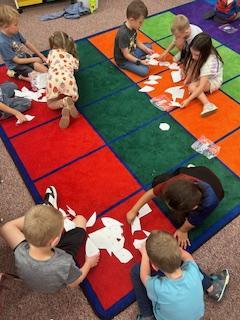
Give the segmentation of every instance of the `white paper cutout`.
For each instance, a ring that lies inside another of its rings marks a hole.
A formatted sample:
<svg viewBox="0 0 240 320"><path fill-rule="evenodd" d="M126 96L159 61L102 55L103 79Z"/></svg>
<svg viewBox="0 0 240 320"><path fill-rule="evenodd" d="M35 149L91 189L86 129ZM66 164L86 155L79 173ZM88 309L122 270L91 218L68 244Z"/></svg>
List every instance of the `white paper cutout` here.
<svg viewBox="0 0 240 320"><path fill-rule="evenodd" d="M148 79L151 80L158 80L162 79L162 76L158 75L150 75Z"/></svg>
<svg viewBox="0 0 240 320"><path fill-rule="evenodd" d="M170 106L177 107L181 108L182 106L179 102L173 101L171 101L170 104Z"/></svg>
<svg viewBox="0 0 240 320"><path fill-rule="evenodd" d="M89 257L99 254L100 252L99 250L90 238L88 238L86 242L85 251L87 256Z"/></svg>
<svg viewBox="0 0 240 320"><path fill-rule="evenodd" d="M72 221L66 217L64 220L64 228L66 232L67 232L75 228L76 228L76 224Z"/></svg>
<svg viewBox="0 0 240 320"><path fill-rule="evenodd" d="M130 251L124 248L122 248L122 249L116 252L114 252L114 255L118 258L120 262L124 263L128 263L133 257Z"/></svg>
<svg viewBox="0 0 240 320"><path fill-rule="evenodd" d="M173 101L176 101L177 98L182 99L184 95L185 90L181 87L183 86L174 86L176 87L171 87L165 90L165 92L170 93L172 96Z"/></svg>
<svg viewBox="0 0 240 320"><path fill-rule="evenodd" d="M141 225L140 220L138 216L136 216L131 225L131 231L133 235L135 231L137 231L141 230Z"/></svg>
<svg viewBox="0 0 240 320"><path fill-rule="evenodd" d="M159 66L164 66L169 67L171 63L167 61L160 61L159 64Z"/></svg>
<svg viewBox="0 0 240 320"><path fill-rule="evenodd" d="M149 81L145 81L144 84L149 85L155 85L159 83L155 80L147 80Z"/></svg>
<svg viewBox="0 0 240 320"><path fill-rule="evenodd" d="M187 166L188 168L193 167L195 167L195 165L193 164L188 164Z"/></svg>
<svg viewBox="0 0 240 320"><path fill-rule="evenodd" d="M144 60L146 61L148 65L155 66L157 66L159 63L159 61L155 59L151 59L149 60Z"/></svg>
<svg viewBox="0 0 240 320"><path fill-rule="evenodd" d="M151 233L145 230L143 230L144 234L148 237L150 234Z"/></svg>
<svg viewBox="0 0 240 320"><path fill-rule="evenodd" d="M36 117L34 116L30 116L32 115L25 114L24 116L26 117L27 121L31 121ZM16 122L16 125L22 124L24 122L20 122L18 119Z"/></svg>
<svg viewBox="0 0 240 320"><path fill-rule="evenodd" d="M147 238L143 239L135 239L133 243L133 245L137 250L141 248L144 242L145 243L147 239Z"/></svg>
<svg viewBox="0 0 240 320"><path fill-rule="evenodd" d="M171 70L179 70L180 69L179 65L175 62L172 63L167 67Z"/></svg>
<svg viewBox="0 0 240 320"><path fill-rule="evenodd" d="M150 86L146 86L142 87L139 91L140 92L150 92L154 90L156 88L154 88Z"/></svg>
<svg viewBox="0 0 240 320"><path fill-rule="evenodd" d="M172 79L174 83L180 82L181 80L181 71L179 70L175 71L172 71L171 74Z"/></svg>
<svg viewBox="0 0 240 320"><path fill-rule="evenodd" d="M45 93L45 89L38 90L37 92L30 91L30 90L25 87L24 87L20 90L14 90L15 96L18 97L22 97L39 102L43 102L44 97L41 96Z"/></svg>
<svg viewBox="0 0 240 320"><path fill-rule="evenodd" d="M96 220L96 212L94 212L87 222L86 225L87 229L89 227L91 227L95 224Z"/></svg>
<svg viewBox="0 0 240 320"><path fill-rule="evenodd" d="M67 206L67 212L72 216L76 217L77 216L75 211L67 205L66 208Z"/></svg>
<svg viewBox="0 0 240 320"><path fill-rule="evenodd" d="M160 123L159 128L163 131L168 131L170 129L170 125L166 123Z"/></svg>
<svg viewBox="0 0 240 320"><path fill-rule="evenodd" d="M140 213L138 215L139 219L143 217L152 211L152 210L148 204L146 203L145 205L140 208L138 212Z"/></svg>
<svg viewBox="0 0 240 320"><path fill-rule="evenodd" d="M160 54L156 53L152 53L154 54L148 55L147 54L146 58L151 60L152 59L156 59L160 58Z"/></svg>
<svg viewBox="0 0 240 320"><path fill-rule="evenodd" d="M121 226L124 225L117 220L110 217L103 217L102 219L101 217L102 223L103 223L105 227L117 226Z"/></svg>

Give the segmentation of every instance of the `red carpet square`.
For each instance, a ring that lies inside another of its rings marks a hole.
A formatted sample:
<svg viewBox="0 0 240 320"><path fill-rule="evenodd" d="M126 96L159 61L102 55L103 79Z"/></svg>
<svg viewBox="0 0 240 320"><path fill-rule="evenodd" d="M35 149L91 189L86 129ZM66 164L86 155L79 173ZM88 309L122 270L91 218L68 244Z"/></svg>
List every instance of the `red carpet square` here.
<svg viewBox="0 0 240 320"><path fill-rule="evenodd" d="M147 236L141 231L137 231L132 236L130 226L126 220L126 214L144 192L141 192L136 195L105 214L104 217L111 217L116 219L124 224L123 229L123 234L125 238L124 248L125 248L131 252L133 256L132 260L125 264L121 263L114 255L110 256L105 249L100 249L100 261L97 268L92 269L88 276L88 279L93 289L104 309L107 309L117 302L126 295L133 289L130 276L130 271L135 262L139 262L141 257L139 251L134 248L133 243L134 239L143 239ZM153 211L141 219L141 224L142 230L150 231L155 229L168 231L172 233L176 231L167 218L165 217L154 203L150 202L149 204ZM90 233L102 228L104 226L100 218L99 218L96 223L92 228L88 228L86 232ZM79 255L78 261L82 264L83 250Z"/></svg>
<svg viewBox="0 0 240 320"><path fill-rule="evenodd" d="M84 118L79 116L79 119L74 119L68 129L59 129L58 120L53 121L47 124L31 130L30 134L23 134L12 139L12 143L16 150L29 174L33 180L67 163L72 160L89 152L105 144L95 131L91 127Z"/></svg>
<svg viewBox="0 0 240 320"><path fill-rule="evenodd" d="M35 185L43 198L46 188L50 185L54 185L58 191L60 201L58 206L65 210L65 205L67 204L79 214L84 215L87 219L95 210L98 214L135 191L140 188L138 183L116 157L109 148L105 147L87 157L75 162L48 176L40 180Z"/></svg>

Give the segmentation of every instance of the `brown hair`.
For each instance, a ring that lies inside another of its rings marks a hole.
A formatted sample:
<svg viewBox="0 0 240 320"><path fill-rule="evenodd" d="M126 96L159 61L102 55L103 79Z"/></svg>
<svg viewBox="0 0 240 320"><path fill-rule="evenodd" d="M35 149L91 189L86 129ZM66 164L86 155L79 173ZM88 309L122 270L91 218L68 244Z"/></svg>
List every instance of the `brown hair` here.
<svg viewBox="0 0 240 320"><path fill-rule="evenodd" d="M194 37L189 47L195 50L200 52L199 60L195 61L194 61L192 57L191 51L189 50L188 54L184 62L185 70L186 74L193 65L195 63L193 70L193 71L189 80L192 82L198 80L199 74L200 76L200 71L203 65L207 60L210 55L210 54L214 54L217 58L217 59L223 63L223 61L221 57L217 51L212 44L212 40L210 36L206 33L202 32Z"/></svg>
<svg viewBox="0 0 240 320"><path fill-rule="evenodd" d="M148 15L148 10L145 4L140 0L134 0L128 5L126 15L128 20L130 18L137 19L143 16L145 19Z"/></svg>
<svg viewBox="0 0 240 320"><path fill-rule="evenodd" d="M77 58L78 58L76 46L72 38L64 32L60 31L55 31L49 38L49 44L51 49L63 49L74 57Z"/></svg>
<svg viewBox="0 0 240 320"><path fill-rule="evenodd" d="M169 207L176 211L188 213L189 212L196 206L199 205L200 202L203 194L203 190L199 184L195 183L195 182L184 179L181 179L174 181L168 185L164 191L162 196L164 201L166 202Z"/></svg>
<svg viewBox="0 0 240 320"><path fill-rule="evenodd" d="M36 205L29 210L25 215L23 232L25 236L27 241L31 244L37 247L43 247L47 246L50 241L60 235L63 227L63 219L62 215L58 210L53 207L46 205Z"/></svg>
<svg viewBox="0 0 240 320"><path fill-rule="evenodd" d="M10 6L6 5L1 5L0 8L0 27L7 26L14 22L14 21L18 19L19 15L19 13L15 9Z"/></svg>
<svg viewBox="0 0 240 320"><path fill-rule="evenodd" d="M181 253L177 241L170 233L157 230L153 230L146 241L146 250L150 260L159 270L163 272L172 273L178 269L181 265L182 260L181 257Z"/></svg>
<svg viewBox="0 0 240 320"><path fill-rule="evenodd" d="M171 32L174 33L177 31L180 32L186 31L185 30L190 27L189 21L187 17L183 15L179 14L181 15L176 15L173 20L171 26Z"/></svg>

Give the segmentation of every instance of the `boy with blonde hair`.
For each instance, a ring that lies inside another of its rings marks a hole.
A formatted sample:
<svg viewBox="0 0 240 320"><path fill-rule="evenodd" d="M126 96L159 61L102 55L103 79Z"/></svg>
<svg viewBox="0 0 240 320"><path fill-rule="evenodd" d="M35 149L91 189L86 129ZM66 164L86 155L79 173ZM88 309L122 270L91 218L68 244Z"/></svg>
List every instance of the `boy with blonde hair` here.
<svg viewBox="0 0 240 320"><path fill-rule="evenodd" d="M24 281L29 288L36 291L46 293L53 293L66 286L72 288L76 287L84 280L91 268L97 265L99 259L99 255L90 257L86 257L85 262L79 270L74 259L86 236L86 219L82 216L77 216L74 220L76 227L62 235L63 227L63 216L49 201L47 205L37 205L31 208L24 216L8 222L0 228L0 233L13 250L15 258L15 263L18 276ZM54 190L51 186L48 190Z"/></svg>
<svg viewBox="0 0 240 320"><path fill-rule="evenodd" d="M140 312L137 318L139 320L189 320L201 320L204 314L204 308L203 289L207 292L209 296L218 301L220 301L222 297L229 280L229 274L227 269L218 274L215 274L209 277L199 269L193 258L187 251L180 249L175 238L169 233L155 230L151 232L146 242L146 247L141 248L142 258L141 265L137 264L132 268L131 273L133 283ZM151 266L157 273L151 277Z"/></svg>
<svg viewBox="0 0 240 320"><path fill-rule="evenodd" d="M29 74L34 70L38 72L47 72L47 67L42 63L46 63L47 59L35 46L23 37L21 33L19 33L19 13L13 8L7 5L0 5L0 54L6 65L11 73L20 78L27 81L30 81ZM26 52L26 46L29 50L37 55L37 57L33 57Z"/></svg>
<svg viewBox="0 0 240 320"><path fill-rule="evenodd" d="M190 23L187 17L183 15L176 15L173 20L171 26L171 31L174 37L173 36L173 40L171 43L163 53L160 57L160 59L164 59L169 52L175 47L180 51L175 55L174 59L177 63L178 60L183 61L185 58L189 49L189 46L194 37L198 34L202 32L202 29L199 27Z"/></svg>

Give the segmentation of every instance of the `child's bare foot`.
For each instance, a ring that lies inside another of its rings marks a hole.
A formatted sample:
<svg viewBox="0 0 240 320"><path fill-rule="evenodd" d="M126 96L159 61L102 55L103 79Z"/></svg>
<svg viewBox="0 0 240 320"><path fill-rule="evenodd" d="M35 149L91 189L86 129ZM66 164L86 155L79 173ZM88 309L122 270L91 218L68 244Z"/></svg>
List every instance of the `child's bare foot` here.
<svg viewBox="0 0 240 320"><path fill-rule="evenodd" d="M62 110L62 115L59 123L59 127L63 129L63 128L67 128L69 126L70 120L70 110L66 107L65 106Z"/></svg>
<svg viewBox="0 0 240 320"><path fill-rule="evenodd" d="M66 97L63 99L63 103L65 107L69 109L70 113L70 115L74 118L76 118L78 115L79 114L77 109L76 108L74 103L71 97Z"/></svg>

